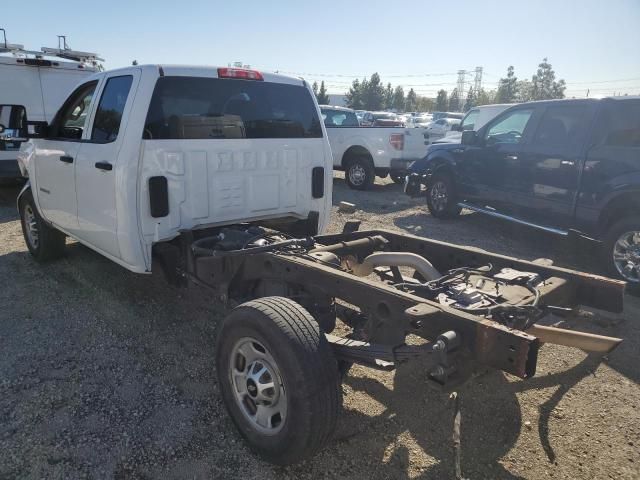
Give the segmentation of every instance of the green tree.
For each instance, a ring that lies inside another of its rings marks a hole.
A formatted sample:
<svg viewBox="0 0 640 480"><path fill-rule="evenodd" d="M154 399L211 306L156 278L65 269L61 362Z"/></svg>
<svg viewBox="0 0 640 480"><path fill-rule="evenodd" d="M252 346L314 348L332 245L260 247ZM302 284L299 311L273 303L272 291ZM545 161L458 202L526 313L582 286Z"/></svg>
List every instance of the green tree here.
<svg viewBox="0 0 640 480"><path fill-rule="evenodd" d="M459 94L457 88L454 88L449 98L448 107L448 111L452 112L460 110L459 109Z"/></svg>
<svg viewBox="0 0 640 480"><path fill-rule="evenodd" d="M447 111L448 105L447 94L446 90L442 89L440 90L439 90L437 95L435 109L437 111Z"/></svg>
<svg viewBox="0 0 640 480"><path fill-rule="evenodd" d="M389 110L393 108L393 95L394 91L391 84L392 83L388 83L385 92L384 105L384 109Z"/></svg>
<svg viewBox="0 0 640 480"><path fill-rule="evenodd" d="M530 101L534 100L533 91L533 85L531 81L525 80L519 80L516 85L516 102L521 103Z"/></svg>
<svg viewBox="0 0 640 480"><path fill-rule="evenodd" d="M466 112L472 108L477 105L477 97L475 92L473 88L470 88L465 102L463 110Z"/></svg>
<svg viewBox="0 0 640 480"><path fill-rule="evenodd" d="M380 77L378 73L373 73L367 83L366 79L362 82L363 94L363 100L364 108L368 110L382 110L384 103L384 87L381 82Z"/></svg>
<svg viewBox="0 0 640 480"><path fill-rule="evenodd" d="M417 107L417 96L413 88L411 88L406 97L405 106L405 111L409 112L416 111Z"/></svg>
<svg viewBox="0 0 640 480"><path fill-rule="evenodd" d="M497 101L497 90L487 91L481 88L476 95L476 105L487 105L497 103L501 103Z"/></svg>
<svg viewBox="0 0 640 480"><path fill-rule="evenodd" d="M362 92L362 86L359 80L355 79L352 84L349 90L345 95L346 99L346 103L349 108L356 109L363 109Z"/></svg>
<svg viewBox="0 0 640 480"><path fill-rule="evenodd" d="M318 93L318 85L317 81L314 81L313 85L312 83L312 90L315 96L317 97Z"/></svg>
<svg viewBox="0 0 640 480"><path fill-rule="evenodd" d="M496 98L496 103L513 103L517 101L517 94L518 80L515 75L513 66L509 66L507 72L507 77L500 79L497 93Z"/></svg>
<svg viewBox="0 0 640 480"><path fill-rule="evenodd" d="M418 96L417 105L417 111L422 112L428 112L433 111L435 106L435 102L433 98Z"/></svg>
<svg viewBox="0 0 640 480"><path fill-rule="evenodd" d="M532 87L531 91L533 100L541 100L563 98L566 87L565 81L562 79L556 82L555 77L555 73L547 58L545 57L538 67L537 73L532 76Z"/></svg>
<svg viewBox="0 0 640 480"><path fill-rule="evenodd" d="M316 95L318 104L324 105L328 105L330 101L326 90L324 81L322 81L320 87L320 88Z"/></svg>
<svg viewBox="0 0 640 480"><path fill-rule="evenodd" d="M403 88L401 86L397 86L394 90L392 108L399 112L404 111L405 101L405 97Z"/></svg>

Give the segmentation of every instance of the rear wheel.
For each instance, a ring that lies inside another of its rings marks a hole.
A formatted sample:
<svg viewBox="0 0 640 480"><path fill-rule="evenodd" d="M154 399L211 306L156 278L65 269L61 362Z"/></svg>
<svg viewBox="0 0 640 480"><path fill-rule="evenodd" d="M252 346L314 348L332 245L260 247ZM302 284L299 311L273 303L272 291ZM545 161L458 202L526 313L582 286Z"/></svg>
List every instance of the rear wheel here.
<svg viewBox="0 0 640 480"><path fill-rule="evenodd" d="M345 179L348 186L353 189L362 190L369 190L375 181L375 170L373 162L371 158L365 155L361 155L350 159L346 162L345 175Z"/></svg>
<svg viewBox="0 0 640 480"><path fill-rule="evenodd" d="M266 297L239 305L223 321L218 330L216 350L216 363L218 380L225 405L238 429L254 450L270 462L283 465L295 463L314 454L324 446L335 429L339 405L339 389L337 364L329 344L314 318L300 305L285 297Z"/></svg>
<svg viewBox="0 0 640 480"><path fill-rule="evenodd" d="M621 220L615 223L608 231L604 242L602 255L605 266L609 274L620 277L631 284L636 286L640 285L640 217L629 217Z"/></svg>
<svg viewBox="0 0 640 480"><path fill-rule="evenodd" d="M65 242L65 234L46 224L38 212L30 189L24 193L19 202L21 222L23 234L28 250L38 261L42 262L59 258L64 254Z"/></svg>
<svg viewBox="0 0 640 480"><path fill-rule="evenodd" d="M427 190L427 206L432 216L443 219L453 218L459 215L462 209L458 205L455 184L450 175L443 173L434 175Z"/></svg>

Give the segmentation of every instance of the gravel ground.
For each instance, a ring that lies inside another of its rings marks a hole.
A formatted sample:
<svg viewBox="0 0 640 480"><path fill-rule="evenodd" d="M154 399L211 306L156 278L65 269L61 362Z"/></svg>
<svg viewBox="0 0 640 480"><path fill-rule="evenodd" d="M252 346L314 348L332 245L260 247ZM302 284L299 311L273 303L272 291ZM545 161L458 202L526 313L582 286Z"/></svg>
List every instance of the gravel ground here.
<svg viewBox="0 0 640 480"><path fill-rule="evenodd" d="M224 313L208 304L205 291L177 290L167 285L161 276L136 276L74 242L63 260L39 266L27 254L14 207L16 188L1 188L0 193L0 403L0 478L200 478L346 478L379 479L402 478L437 479L452 478L451 432L453 411L446 395L426 387L420 366L406 367L393 374L353 367L343 385L344 408L334 442L316 457L292 468L277 468L263 462L248 450L227 417L216 385L213 361L215 325ZM462 468L467 479L565 478L570 479L640 479L640 354L639 299L628 295L623 316L600 316L583 327L591 332L624 337L626 341L604 361L570 349L547 345L541 351L537 376L527 382L490 370L462 388ZM395 184L378 180L372 192L351 192L337 173L334 183L334 205L343 199L357 204L357 212L346 216L333 211L331 231L339 231L345 219L362 219L364 229L383 227L530 259L547 257L564 266L590 268L589 254L575 255L576 251L555 237L521 229L472 213L447 223L429 217L421 201L407 198Z"/></svg>

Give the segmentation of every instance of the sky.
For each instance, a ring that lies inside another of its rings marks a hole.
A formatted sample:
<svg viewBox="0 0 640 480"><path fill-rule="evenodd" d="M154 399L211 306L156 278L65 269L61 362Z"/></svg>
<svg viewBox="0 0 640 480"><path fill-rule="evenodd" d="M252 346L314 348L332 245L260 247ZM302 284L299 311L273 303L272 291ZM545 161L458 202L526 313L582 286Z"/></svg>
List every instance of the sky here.
<svg viewBox="0 0 640 480"><path fill-rule="evenodd" d="M567 96L601 96L619 93L640 94L640 0L549 0L511 1L495 0L419 1L344 0L286 1L269 0L203 1L182 0L126 1L29 0L28 22L24 13L16 9L3 9L0 24L6 30L9 43L23 44L28 50L57 45L57 35L65 34L72 49L101 53L107 69L130 65L135 58L139 63L190 64L223 66L239 61L258 69L294 74L311 82L324 80L330 93L344 93L354 78L379 73L383 82L414 89L419 95L434 96L439 89L453 90L459 70L474 71L477 66L483 67L482 86L492 90L509 65L513 65L517 77L530 79L545 56L552 64L557 76L567 82Z"/></svg>

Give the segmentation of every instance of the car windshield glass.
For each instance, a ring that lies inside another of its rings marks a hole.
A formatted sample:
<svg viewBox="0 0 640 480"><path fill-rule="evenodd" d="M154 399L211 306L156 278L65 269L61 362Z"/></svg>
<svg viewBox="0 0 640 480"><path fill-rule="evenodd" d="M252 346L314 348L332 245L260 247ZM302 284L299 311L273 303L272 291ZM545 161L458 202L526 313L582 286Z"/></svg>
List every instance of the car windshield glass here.
<svg viewBox="0 0 640 480"><path fill-rule="evenodd" d="M148 111L144 134L144 139L228 139L251 138L322 138L322 131L315 104L307 89L303 86L259 81L175 76L158 79Z"/></svg>
<svg viewBox="0 0 640 480"><path fill-rule="evenodd" d="M468 113L465 117L462 122L462 130L474 130L474 126L477 118L478 118L479 114L479 110L473 110Z"/></svg>

